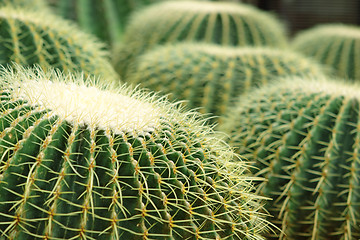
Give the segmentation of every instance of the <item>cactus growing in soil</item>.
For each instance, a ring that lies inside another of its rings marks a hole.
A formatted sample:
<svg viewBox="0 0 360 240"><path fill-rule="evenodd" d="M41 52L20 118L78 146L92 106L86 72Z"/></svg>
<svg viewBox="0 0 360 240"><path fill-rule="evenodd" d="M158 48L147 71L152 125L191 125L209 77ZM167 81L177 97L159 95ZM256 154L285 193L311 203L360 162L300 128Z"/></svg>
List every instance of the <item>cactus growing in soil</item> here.
<svg viewBox="0 0 360 240"><path fill-rule="evenodd" d="M307 55L313 57L321 63L331 66L336 70L335 72L339 77L348 79L351 81L356 80L360 80L360 27L356 26L341 24L322 24L310 29L305 30L297 35L293 41L293 45L294 49Z"/></svg>
<svg viewBox="0 0 360 240"><path fill-rule="evenodd" d="M171 42L196 41L220 44L218 45L241 46L249 45L256 46L263 46L282 47L286 45L286 38L282 24L273 16L266 13L249 5L245 4L226 2L173 1L168 1L154 4L133 14L132 18L125 31L123 41L117 51L114 51L114 66L121 76L125 75L128 67L136 57L158 44L162 44Z"/></svg>
<svg viewBox="0 0 360 240"><path fill-rule="evenodd" d="M74 72L81 71L88 75L93 75L100 76L105 80L117 82L119 79L118 75L113 68L108 58L108 53L103 49L103 45L96 40L91 36L82 32L76 27L68 22L50 14L44 11L27 11L27 9L14 8L9 6L0 7L0 64L4 65L16 63L25 66L29 66L38 65L44 69L51 67L64 71Z"/></svg>
<svg viewBox="0 0 360 240"><path fill-rule="evenodd" d="M88 81L74 81L75 76L18 70L2 72L1 90L0 183L0 234L8 239L214 239L263 239L260 234L267 226L262 210L263 199L251 193L252 185L251 178L243 175L247 170L245 161L235 168L229 160L236 156L229 147L217 139L217 134L192 113L186 112L156 96L125 88L113 88ZM234 169L238 174L230 173L228 169Z"/></svg>
<svg viewBox="0 0 360 240"><path fill-rule="evenodd" d="M177 43L179 44L167 45L156 48L137 58L133 68L129 70L129 74L126 78L128 82L139 84L142 87L168 94L171 100L184 100L187 107L191 109L198 108L200 112L210 114L213 116L220 116L225 113L228 107L232 105L233 99L246 92L252 87L265 85L274 78L290 75L322 75L321 66L301 55L291 51L274 49L262 47L246 47L240 48L226 47L210 44Z"/></svg>
<svg viewBox="0 0 360 240"><path fill-rule="evenodd" d="M275 84L268 85L240 97L238 103L226 117L220 129L229 134L230 144L238 148L238 152L249 160L253 162L255 175L265 177L268 181L260 184L257 189L264 195L273 199L269 201L266 207L273 216L273 220L284 232L280 239L313 240L348 240L360 238L360 229L359 225L360 217L360 126L360 85L351 85L344 80L335 82L323 78L319 79L288 78ZM279 239L277 237L267 239Z"/></svg>

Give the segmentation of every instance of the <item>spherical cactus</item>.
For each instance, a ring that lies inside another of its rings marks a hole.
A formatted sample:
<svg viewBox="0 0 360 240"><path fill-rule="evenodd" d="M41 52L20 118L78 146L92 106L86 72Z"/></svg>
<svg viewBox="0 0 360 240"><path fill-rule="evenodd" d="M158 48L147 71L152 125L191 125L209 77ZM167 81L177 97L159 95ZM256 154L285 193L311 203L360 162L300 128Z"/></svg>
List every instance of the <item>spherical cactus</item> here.
<svg viewBox="0 0 360 240"><path fill-rule="evenodd" d="M229 134L230 143L246 158L254 163L254 171L257 176L263 176L268 180L257 187L263 195L274 199L265 206L274 217L273 221L283 230L280 239L285 239L347 240L360 238L360 228L358 223L360 219L360 157L359 153L360 145L360 120L359 116L360 106L360 89L358 85L348 85L342 81L331 81L324 79L305 79L289 78L274 84L268 85L240 97L237 106L229 112L220 129ZM279 239L277 235L276 237L267 239Z"/></svg>
<svg viewBox="0 0 360 240"><path fill-rule="evenodd" d="M81 71L88 75L93 75L100 76L105 80L117 82L119 79L118 75L113 68L108 58L108 53L103 49L103 45L89 35L81 32L78 28L63 20L44 11L28 11L24 9L8 7L0 7L0 64L4 65L16 63L25 66L29 66L38 65L45 69L52 67L56 68L62 71L68 71L72 72Z"/></svg>
<svg viewBox="0 0 360 240"><path fill-rule="evenodd" d="M339 77L351 80L360 80L360 27L341 24L324 24L302 32L297 35L293 41L293 45L294 49L303 53L306 55L313 57L322 63L330 66L334 68L336 73Z"/></svg>
<svg viewBox="0 0 360 240"><path fill-rule="evenodd" d="M128 67L138 55L143 53L157 44L163 44L167 42L192 41L198 41L223 45L243 46L246 45L282 47L286 45L286 39L283 27L279 21L272 16L255 8L245 4L226 2L169 1L154 4L134 14L125 32L122 44L117 51L114 51L114 60L117 70L121 75L125 75Z"/></svg>
<svg viewBox="0 0 360 240"><path fill-rule="evenodd" d="M18 70L2 73L1 89L0 184L0 235L9 239L133 239L263 239L260 234L267 227L262 208L263 198L253 194L251 179L245 175L247 163L243 162L230 174L231 160L236 156L229 147L217 139L217 134L199 120L199 116L181 110L174 105L143 92L121 88L112 88L86 81L75 81L73 76Z"/></svg>
<svg viewBox="0 0 360 240"><path fill-rule="evenodd" d="M161 46L150 51L138 58L130 72L127 81L138 84L143 87L169 94L169 98L173 100L185 100L185 104L191 109L195 108L199 108L200 112L210 114L213 116L220 116L226 112L227 108L231 105L234 98L248 91L251 87L263 85L270 81L274 78L289 75L318 75L322 74L321 67L317 64L299 54L290 51L273 49L262 47L246 47L240 48L217 46L219 45L185 43Z"/></svg>

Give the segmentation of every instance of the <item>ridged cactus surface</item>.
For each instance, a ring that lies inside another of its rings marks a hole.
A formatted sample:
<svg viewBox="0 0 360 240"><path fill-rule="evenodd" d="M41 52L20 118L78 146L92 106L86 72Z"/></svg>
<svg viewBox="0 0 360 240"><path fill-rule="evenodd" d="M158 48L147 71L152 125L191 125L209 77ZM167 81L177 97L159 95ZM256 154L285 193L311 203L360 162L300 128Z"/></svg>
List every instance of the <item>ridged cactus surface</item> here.
<svg viewBox="0 0 360 240"><path fill-rule="evenodd" d="M348 79L360 81L360 27L356 26L341 24L323 24L302 32L295 37L293 44L294 49L307 55L313 57L321 63L331 66L339 77Z"/></svg>
<svg viewBox="0 0 360 240"><path fill-rule="evenodd" d="M103 45L88 34L83 33L82 31L67 21L63 20L44 11L36 11L32 10L8 7L0 7L0 64L4 65L16 63L20 65L27 66L39 65L44 69L51 67L67 72L76 72L80 71L84 72L86 76L91 75L101 76L104 80L117 82L119 79L118 75L113 68L108 58L108 53L103 49Z"/></svg>
<svg viewBox="0 0 360 240"><path fill-rule="evenodd" d="M171 100L184 100L187 107L191 109L198 108L200 112L210 114L213 116L220 116L225 113L228 107L232 105L234 98L244 93L248 92L250 88L264 85L276 78L291 75L318 75L322 74L321 67L313 61L299 54L290 51L273 49L262 47L249 47L237 48L206 44L182 43L163 46L149 51L138 58L133 67L126 78L128 82L134 83L146 88L168 94Z"/></svg>
<svg viewBox="0 0 360 240"><path fill-rule="evenodd" d="M78 23L82 29L97 36L97 37L111 45L116 41L120 40L122 34L130 13L140 6L147 4L147 1L139 0L109 0L105 1L93 0L54 0L56 1L51 1L56 13L67 19L70 19Z"/></svg>
<svg viewBox="0 0 360 240"><path fill-rule="evenodd" d="M262 213L262 198L252 194L251 178L242 175L247 169L244 161L235 167L230 165L230 160L236 157L230 148L218 140L213 130L205 126L191 113L181 111L174 105L148 94L124 88L118 89L91 84L87 81L74 81L74 76L56 76L52 74L19 70L15 73L9 72L2 73L0 119L1 124L0 149L0 233L2 238L22 240L29 239L143 239L263 239L259 233L268 228Z"/></svg>
<svg viewBox="0 0 360 240"><path fill-rule="evenodd" d="M222 45L239 46L249 45L256 46L263 46L282 47L286 45L286 38L282 24L274 16L246 4L226 2L184 1L166 1L161 3L155 4L136 12L133 16L125 32L122 44L117 51L114 52L114 61L118 72L123 76L126 72L128 67L138 55L143 53L158 44L162 44L170 42L189 41L198 41Z"/></svg>
<svg viewBox="0 0 360 240"><path fill-rule="evenodd" d="M283 231L282 235L267 239L326 240L348 240L360 238L360 229L359 225L360 217L360 115L360 89L358 85L347 85L341 80L332 81L324 79L307 79L289 78L244 95L239 99L237 107L230 111L220 129L229 134L230 144L238 148L238 152L250 161L254 162L254 171L257 176L263 176L268 180L258 186L258 190L264 195L273 199L269 201L266 207L274 217L272 221L277 224Z"/></svg>

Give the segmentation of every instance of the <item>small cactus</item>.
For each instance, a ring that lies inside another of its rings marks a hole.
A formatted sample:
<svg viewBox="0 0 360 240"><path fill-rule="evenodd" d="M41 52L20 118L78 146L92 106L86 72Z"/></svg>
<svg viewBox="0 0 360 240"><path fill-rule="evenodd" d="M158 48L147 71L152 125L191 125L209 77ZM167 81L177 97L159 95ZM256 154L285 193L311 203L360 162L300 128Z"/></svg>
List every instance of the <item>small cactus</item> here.
<svg viewBox="0 0 360 240"><path fill-rule="evenodd" d="M218 46L218 45L186 43L177 43L179 44L167 45L156 48L137 58L133 68L129 70L129 74L126 78L128 82L139 84L143 87L156 91L168 94L171 100L184 100L187 107L191 109L198 108L203 113L209 113L213 116L221 116L233 102L234 98L248 91L252 87L257 86L261 86L270 82L273 78L290 75L318 75L322 74L321 67L317 64L301 55L294 52L261 47L247 47L239 48Z"/></svg>
<svg viewBox="0 0 360 240"><path fill-rule="evenodd" d="M314 58L320 62L334 68L336 74L339 77L347 79L351 81L356 80L360 81L360 27L356 26L341 24L322 24L310 29L305 30L297 35L293 41L293 45L294 49L306 55Z"/></svg>
<svg viewBox="0 0 360 240"><path fill-rule="evenodd" d="M230 145L237 147L239 153L253 163L255 176L265 177L267 181L260 184L258 189L261 194L274 200L267 202L266 207L273 216L272 221L282 229L283 233L279 236L268 237L268 239L319 240L348 240L360 238L360 229L359 225L360 217L360 126L360 86L347 83L343 80L332 81L322 78L307 79L301 78L289 78L266 86L242 96L238 99L238 105L227 114L220 129L229 134Z"/></svg>
<svg viewBox="0 0 360 240"><path fill-rule="evenodd" d="M143 92L94 84L89 81L75 81L75 76L18 70L2 72L1 90L0 125L0 234L7 239L94 239L98 240L129 239L239 239L258 240L264 238L259 234L268 228L262 212L262 198L252 194L252 179L243 174L247 171L246 162L241 162L230 174L231 160L236 156L229 147L217 139L217 135L211 128L204 125L194 114L180 110L174 105Z"/></svg>
<svg viewBox="0 0 360 240"><path fill-rule="evenodd" d="M80 71L84 72L86 76L91 75L101 76L102 79L115 82L119 81L118 75L113 68L104 49L102 44L97 42L92 36L81 32L78 28L74 26L67 21L63 20L44 11L27 11L27 9L14 8L9 6L0 7L0 64L4 65L16 63L25 66L31 66L38 65L45 70L51 67L64 71L75 72Z"/></svg>
<svg viewBox="0 0 360 240"><path fill-rule="evenodd" d="M226 2L175 1L168 1L155 4L136 12L133 16L124 34L123 42L116 52L114 50L114 61L115 67L122 77L125 75L128 67L134 60L138 56L158 44L162 44L170 42L189 41L197 41L232 46L246 46L244 45L281 47L285 46L287 42L282 24L275 18L267 13L246 4Z"/></svg>

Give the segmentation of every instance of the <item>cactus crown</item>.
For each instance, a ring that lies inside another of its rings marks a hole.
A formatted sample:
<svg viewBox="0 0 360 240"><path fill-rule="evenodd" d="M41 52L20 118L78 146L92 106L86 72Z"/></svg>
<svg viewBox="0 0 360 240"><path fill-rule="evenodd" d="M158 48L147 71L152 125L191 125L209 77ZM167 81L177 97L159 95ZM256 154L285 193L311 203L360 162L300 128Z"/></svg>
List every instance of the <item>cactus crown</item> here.
<svg viewBox="0 0 360 240"><path fill-rule="evenodd" d="M105 239L262 239L260 233L268 226L263 218L261 198L252 194L251 178L245 177L246 165L242 162L233 170L240 175L230 176L230 160L236 157L230 148L220 141L212 129L204 125L196 114L183 112L174 105L150 95L125 88L119 89L86 81L79 80L72 76L21 70L14 71L3 72L1 86L0 190L0 233L9 239L72 239L76 238ZM103 109L108 103L110 98L113 102L111 108ZM75 109L65 102L81 108ZM54 93L54 86L59 93ZM89 94L94 94L90 100Z"/></svg>
<svg viewBox="0 0 360 240"><path fill-rule="evenodd" d="M134 60L138 56L158 44L189 41L205 42L233 46L271 46L276 47L285 46L287 42L282 24L272 16L249 5L237 3L215 2L180 1L166 1L148 7L134 13L124 34L124 40L118 51L115 52L114 60L121 75L126 74L127 68Z"/></svg>
<svg viewBox="0 0 360 240"><path fill-rule="evenodd" d="M82 32L74 25L45 11L27 11L24 9L7 6L0 8L0 28L2 29L0 41L0 47L1 51L0 64L5 65L15 63L25 66L32 66L37 64L45 70L50 67L57 68L63 71L67 71L71 72L82 71L87 75L94 75L99 76L108 81L118 82L118 76L108 60L108 54L104 49L104 45L98 41L92 36Z"/></svg>
<svg viewBox="0 0 360 240"><path fill-rule="evenodd" d="M144 96L128 93L128 89L110 90L108 86L102 89L84 83L82 84L74 82L70 74L67 78L53 78L49 82L48 77L42 78L36 76L32 76L30 71L30 74L16 75L11 75L8 79L12 87L17 90L12 92L12 98L20 98L32 105L36 105L40 108L47 109L52 109L53 114L65 120L83 125L84 124L94 126L105 129L110 128L116 132L129 131L142 131L157 126L162 112L161 108L157 106L161 102L143 102ZM26 77L28 81L22 81ZM81 75L77 80L82 79ZM127 103L123 105L118 103Z"/></svg>
<svg viewBox="0 0 360 240"><path fill-rule="evenodd" d="M185 100L185 105L191 109L195 108L199 108L200 112L210 114L213 116L220 116L225 113L228 107L232 105L234 98L246 92L252 87L264 85L271 81L275 78L290 75L322 75L322 67L313 61L295 52L263 47L244 47L240 48L219 46L213 44L177 43L179 44L167 45L156 48L139 57L134 64L127 77L128 82L139 84L143 87L169 94L169 98L173 100Z"/></svg>
<svg viewBox="0 0 360 240"><path fill-rule="evenodd" d="M338 77L349 79L351 81L360 79L360 63L356 60L360 58L360 28L357 26L341 24L322 24L308 30L305 30L296 36L293 41L293 45L294 49L307 55L313 57L320 62L333 68Z"/></svg>
<svg viewBox="0 0 360 240"><path fill-rule="evenodd" d="M263 195L273 199L265 206L274 217L273 222L280 227L285 235L281 234L280 239L354 239L360 237L360 229L357 223L360 219L359 210L359 191L358 182L360 138L359 130L360 90L360 84L354 85L346 84L344 80L330 81L324 78L305 79L301 78L287 78L244 95L238 99L238 105L227 114L220 129L229 134L229 140L231 145L238 148L238 152L248 159L253 162L255 175L264 177L269 181L259 184L258 189ZM279 239L280 236L269 236L269 239Z"/></svg>

